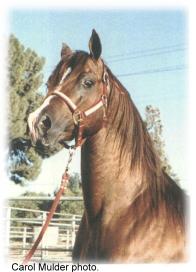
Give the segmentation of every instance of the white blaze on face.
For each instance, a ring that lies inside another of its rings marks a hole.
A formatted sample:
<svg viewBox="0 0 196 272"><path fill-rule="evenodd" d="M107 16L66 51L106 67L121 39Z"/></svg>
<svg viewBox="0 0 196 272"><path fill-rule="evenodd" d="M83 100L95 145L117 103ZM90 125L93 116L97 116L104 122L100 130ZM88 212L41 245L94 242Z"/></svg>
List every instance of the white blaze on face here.
<svg viewBox="0 0 196 272"><path fill-rule="evenodd" d="M50 102L54 96L53 94L46 99L40 107L33 112L29 114L28 120L28 124L31 136L33 141L36 142L37 137L37 133L36 126L39 121L39 117L41 113L44 109L45 108L50 104ZM61 80L59 84L59 85L63 84L62 83L65 79L71 72L72 71L71 67L68 67L68 68L63 75ZM56 90L60 91L59 87L61 86L57 86L54 91Z"/></svg>
<svg viewBox="0 0 196 272"><path fill-rule="evenodd" d="M36 128L35 128L38 121L39 121L39 117L41 113L44 109L45 108L50 104L50 102L54 96L49 96L43 103L40 107L33 112L29 114L28 120L28 124L30 132L30 133L32 136L33 141L36 141Z"/></svg>
<svg viewBox="0 0 196 272"><path fill-rule="evenodd" d="M63 75L62 80L61 78L60 85L61 85L65 79L71 72L72 71L71 67L68 67L68 68Z"/></svg>

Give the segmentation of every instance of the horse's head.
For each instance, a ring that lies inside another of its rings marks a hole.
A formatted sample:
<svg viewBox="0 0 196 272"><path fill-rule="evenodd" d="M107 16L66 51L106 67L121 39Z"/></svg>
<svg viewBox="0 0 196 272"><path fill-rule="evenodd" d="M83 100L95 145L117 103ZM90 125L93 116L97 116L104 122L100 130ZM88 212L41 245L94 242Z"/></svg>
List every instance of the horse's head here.
<svg viewBox="0 0 196 272"><path fill-rule="evenodd" d="M75 138L78 133L83 135L78 137L86 137L95 133L102 127L106 106L108 87L107 73L103 62L100 57L101 53L101 43L99 37L95 31L93 30L89 43L90 54L80 51L73 52L65 43L63 46L61 52L61 59L51 76L49 78L47 84L48 89L46 97L42 105L34 112L29 115L28 123L33 142L41 141L45 145L52 145L58 142L65 141L69 141Z"/></svg>

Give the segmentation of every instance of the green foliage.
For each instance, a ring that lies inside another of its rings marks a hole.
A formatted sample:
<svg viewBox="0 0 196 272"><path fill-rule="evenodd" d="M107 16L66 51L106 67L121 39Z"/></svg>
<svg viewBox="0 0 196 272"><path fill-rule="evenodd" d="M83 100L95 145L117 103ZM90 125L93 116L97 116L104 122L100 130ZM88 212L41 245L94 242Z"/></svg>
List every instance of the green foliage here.
<svg viewBox="0 0 196 272"><path fill-rule="evenodd" d="M16 182L22 184L27 180L32 180L36 178L40 172L41 162L41 158L31 145L28 133L27 124L27 118L30 113L38 107L43 99L38 90L42 83L43 76L41 72L45 61L29 48L27 49L21 44L17 38L12 35L11 34L9 42L9 61L8 65L9 77L9 96L10 100L8 115L8 127L10 147L9 168L10 178Z"/></svg>
<svg viewBox="0 0 196 272"><path fill-rule="evenodd" d="M45 148L40 143L37 147L32 147L29 135L28 136L27 120L29 113L34 111L42 103L43 98L39 93L39 89L42 84L43 78L42 69L44 65L45 61L43 57L39 57L33 50L24 47L15 36L11 35L9 41L9 61L8 65L9 77L9 97L8 126L10 148L9 161L9 173L10 179L17 183L23 184L28 180L34 180L39 175L42 161L43 158L48 157L56 153L63 147L59 144L52 148Z"/></svg>
<svg viewBox="0 0 196 272"><path fill-rule="evenodd" d="M64 196L82 196L81 179L79 174L77 173L73 173L70 177L67 190L65 191ZM62 201L59 207L59 212L65 213L76 214L82 214L84 210L84 206L83 201Z"/></svg>
<svg viewBox="0 0 196 272"><path fill-rule="evenodd" d="M165 143L163 139L163 127L160 115L160 110L157 108L150 105L145 107L145 112L146 120L145 118L146 127L152 139L157 153L161 161L164 171L169 175L176 181L177 181L178 183L179 179L175 173L174 173L166 155L165 150Z"/></svg>
<svg viewBox="0 0 196 272"><path fill-rule="evenodd" d="M9 169L16 183L20 183L25 184L26 179L29 180L36 178L40 171L39 171L41 166L42 160L39 155L35 152L34 148L30 147L31 148L28 148L24 156L25 156L25 161L19 160L20 156L18 153L17 158L19 159L15 161L17 162L12 162ZM26 178L18 181L20 182L18 182L17 177L24 177ZM19 152L18 149L17 152Z"/></svg>
<svg viewBox="0 0 196 272"><path fill-rule="evenodd" d="M82 215L84 210L84 206L83 201L63 201L60 205L60 212L65 213L71 214L75 214Z"/></svg>
<svg viewBox="0 0 196 272"><path fill-rule="evenodd" d="M71 195L76 196L82 196L81 182L81 178L79 174L77 173L73 173L73 175L71 175L68 186L68 189L65 195L68 196L68 195L71 196ZM63 202L60 207L60 211L65 213L78 214L82 214L84 210L84 205L83 201L70 201L66 202Z"/></svg>
<svg viewBox="0 0 196 272"><path fill-rule="evenodd" d="M10 140L15 139L19 137L28 137L27 128L27 118L29 113L37 108L40 104L43 99L39 94L38 90L42 83L43 78L43 74L41 73L44 63L44 58L39 57L35 52L30 49L25 49L23 45L18 41L19 40L12 35L11 34L9 42L9 62L8 66L9 74L9 87L10 105L10 109L8 113L9 123L9 134Z"/></svg>
<svg viewBox="0 0 196 272"><path fill-rule="evenodd" d="M27 209L41 211L49 211L52 204L52 200L10 200L9 202L9 206L23 209ZM79 215L83 213L84 208L83 201L61 201L57 208L57 213L70 214L77 214ZM32 211L17 210L12 209L12 218L21 218L26 219L24 218L32 219L40 217L40 213L39 213ZM30 192L27 192L21 196L32 197L42 197L46 196L46 194L40 193ZM18 221L12 221L11 225L16 226L26 226L26 223ZM61 217L60 215L56 215L53 217L57 218ZM72 191L71 195L74 195Z"/></svg>
<svg viewBox="0 0 196 272"><path fill-rule="evenodd" d="M17 200L11 201L13 200L9 201L9 206L18 208L36 210L38 211L43 210L48 210L48 201L44 201L42 200L38 201L34 201L26 200L28 201ZM31 211L17 210L12 209L12 218L37 218L39 214L39 213ZM23 194L23 196L45 196L45 194L41 194L33 193L28 192L28 193ZM25 225L25 223L19 222L14 222L14 226L21 226Z"/></svg>
<svg viewBox="0 0 196 272"><path fill-rule="evenodd" d="M145 112L146 114L146 125L147 129L153 140L154 145L157 152L163 163L164 164L165 159L166 159L164 150L165 146L162 135L163 131L163 127L160 116L160 112L159 109L150 105L151 106L146 106Z"/></svg>
<svg viewBox="0 0 196 272"><path fill-rule="evenodd" d="M82 194L81 189L81 181L80 177L78 173L73 173L75 174L71 175L69 182L68 187L71 191L72 192L74 192L72 193L76 195L80 195Z"/></svg>

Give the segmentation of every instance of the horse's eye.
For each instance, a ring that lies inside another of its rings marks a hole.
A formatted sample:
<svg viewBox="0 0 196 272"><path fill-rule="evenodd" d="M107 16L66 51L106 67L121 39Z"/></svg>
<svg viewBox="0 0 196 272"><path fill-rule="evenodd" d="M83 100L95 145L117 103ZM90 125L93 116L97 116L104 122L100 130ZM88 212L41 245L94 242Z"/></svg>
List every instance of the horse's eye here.
<svg viewBox="0 0 196 272"><path fill-rule="evenodd" d="M86 88L89 88L93 86L94 84L95 83L91 80L86 80L83 82L83 86Z"/></svg>

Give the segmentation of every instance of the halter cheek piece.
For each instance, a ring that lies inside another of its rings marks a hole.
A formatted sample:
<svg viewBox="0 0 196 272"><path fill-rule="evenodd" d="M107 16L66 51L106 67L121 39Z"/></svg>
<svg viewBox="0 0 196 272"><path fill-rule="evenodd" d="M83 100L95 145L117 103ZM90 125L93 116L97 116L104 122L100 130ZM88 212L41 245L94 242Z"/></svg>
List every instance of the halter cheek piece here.
<svg viewBox="0 0 196 272"><path fill-rule="evenodd" d="M99 100L93 105L89 108L83 111L79 109L78 108L76 104L66 95L59 90L60 89L59 87L50 94L54 95L62 99L64 103L68 106L72 113L74 123L77 129L77 133L75 139L75 144L74 146L70 146L66 143L64 142L63 144L65 148L74 148L80 146L84 143L85 139L83 137L83 133L85 126L85 122L86 118L95 112L102 107L103 107L103 122L104 124L107 120L106 109L107 111L107 91L109 87L109 80L107 72L104 70L102 81L103 86L102 90L102 94ZM67 75L71 72L71 68L68 68L63 77L60 83L60 85Z"/></svg>

